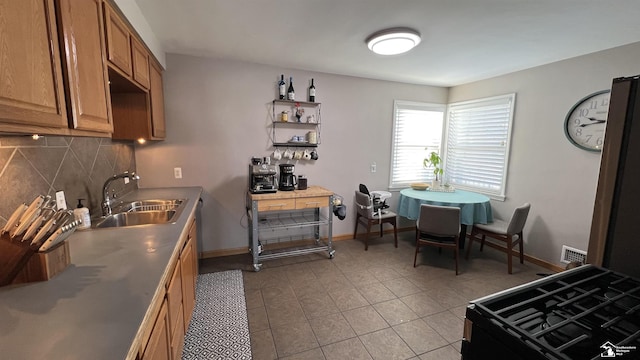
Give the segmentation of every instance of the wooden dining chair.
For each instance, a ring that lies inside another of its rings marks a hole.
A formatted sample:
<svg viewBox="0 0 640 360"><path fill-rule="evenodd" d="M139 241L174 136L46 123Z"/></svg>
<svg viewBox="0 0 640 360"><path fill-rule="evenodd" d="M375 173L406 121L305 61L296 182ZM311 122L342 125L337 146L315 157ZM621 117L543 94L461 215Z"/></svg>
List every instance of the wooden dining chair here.
<svg viewBox="0 0 640 360"><path fill-rule="evenodd" d="M380 237L383 237L383 224L386 223L393 225L395 247L398 247L396 219L396 213L388 210L384 210L380 209L374 212L374 207L373 200L370 196L359 191L355 191L356 212L356 218L353 238L356 239L358 225L361 224L365 226L367 230L364 241L365 245L365 250L368 250L368 239L372 224L373 225L380 224Z"/></svg>
<svg viewBox="0 0 640 360"><path fill-rule="evenodd" d="M420 247L425 246L432 246L440 248L449 248L454 250L456 276L458 274L460 227L460 208L456 207L421 204L419 216L416 222L416 248L414 258L414 267L416 267L417 257Z"/></svg>
<svg viewBox="0 0 640 360"><path fill-rule="evenodd" d="M485 237L487 237L506 242L506 250L508 262L508 273L512 275L512 251L515 244L519 245L519 252L520 264L524 263L523 241L524 243L523 232L530 208L530 204L527 203L515 209L513 214L509 222L504 221L497 219L488 224L474 224L469 238L469 242L465 258L468 259L474 239L480 241L480 251L482 251L485 243Z"/></svg>

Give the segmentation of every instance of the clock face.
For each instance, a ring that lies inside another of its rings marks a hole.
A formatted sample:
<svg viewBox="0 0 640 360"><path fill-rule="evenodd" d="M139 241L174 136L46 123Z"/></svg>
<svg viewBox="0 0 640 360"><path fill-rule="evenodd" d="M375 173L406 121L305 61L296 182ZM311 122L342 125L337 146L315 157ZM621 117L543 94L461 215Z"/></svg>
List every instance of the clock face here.
<svg viewBox="0 0 640 360"><path fill-rule="evenodd" d="M568 139L576 146L582 149L590 151L601 151L604 140L604 134L608 113L610 94L610 90L604 90L592 94L577 102L567 115L565 122L565 133Z"/></svg>

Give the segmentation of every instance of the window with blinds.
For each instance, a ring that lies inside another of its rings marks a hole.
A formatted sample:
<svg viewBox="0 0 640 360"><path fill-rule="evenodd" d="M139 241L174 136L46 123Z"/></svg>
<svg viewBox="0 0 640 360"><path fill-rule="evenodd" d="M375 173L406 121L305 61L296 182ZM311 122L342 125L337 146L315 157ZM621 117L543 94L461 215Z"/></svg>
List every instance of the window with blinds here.
<svg viewBox="0 0 640 360"><path fill-rule="evenodd" d="M515 94L501 96L471 101L450 104L448 108L448 117L445 155L444 159L445 167L444 172L445 180L456 187L484 193L498 199L504 199L510 140L515 98Z"/></svg>
<svg viewBox="0 0 640 360"><path fill-rule="evenodd" d="M390 181L389 188L404 188L415 182L430 182L434 177L433 172L423 167L423 160L432 151L440 152L443 130L444 115L446 109L445 105L423 103L403 101L394 101L394 116L392 150Z"/></svg>

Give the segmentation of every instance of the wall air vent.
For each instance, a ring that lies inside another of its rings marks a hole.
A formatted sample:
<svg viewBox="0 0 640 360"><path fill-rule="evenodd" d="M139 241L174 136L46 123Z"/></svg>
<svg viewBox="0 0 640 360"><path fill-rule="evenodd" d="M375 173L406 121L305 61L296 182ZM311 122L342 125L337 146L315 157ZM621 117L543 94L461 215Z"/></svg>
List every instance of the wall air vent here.
<svg viewBox="0 0 640 360"><path fill-rule="evenodd" d="M576 261L584 264L586 261L586 251L581 250L564 245L563 244L560 262L567 264L571 262Z"/></svg>

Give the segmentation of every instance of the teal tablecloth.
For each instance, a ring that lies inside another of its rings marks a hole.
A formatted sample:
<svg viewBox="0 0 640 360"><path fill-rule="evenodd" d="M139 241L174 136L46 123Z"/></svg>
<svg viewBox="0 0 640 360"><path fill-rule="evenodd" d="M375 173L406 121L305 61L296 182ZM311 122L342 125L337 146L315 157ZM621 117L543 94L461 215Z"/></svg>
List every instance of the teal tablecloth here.
<svg viewBox="0 0 640 360"><path fill-rule="evenodd" d="M420 207L421 204L427 204L445 206L454 206L461 208L461 224L466 225L472 225L475 223L486 224L493 221L492 211L489 197L484 195L472 192L460 190L450 193L446 192L424 191L408 188L400 191L400 197L398 207L398 215L405 217L411 220L415 220L419 217Z"/></svg>

